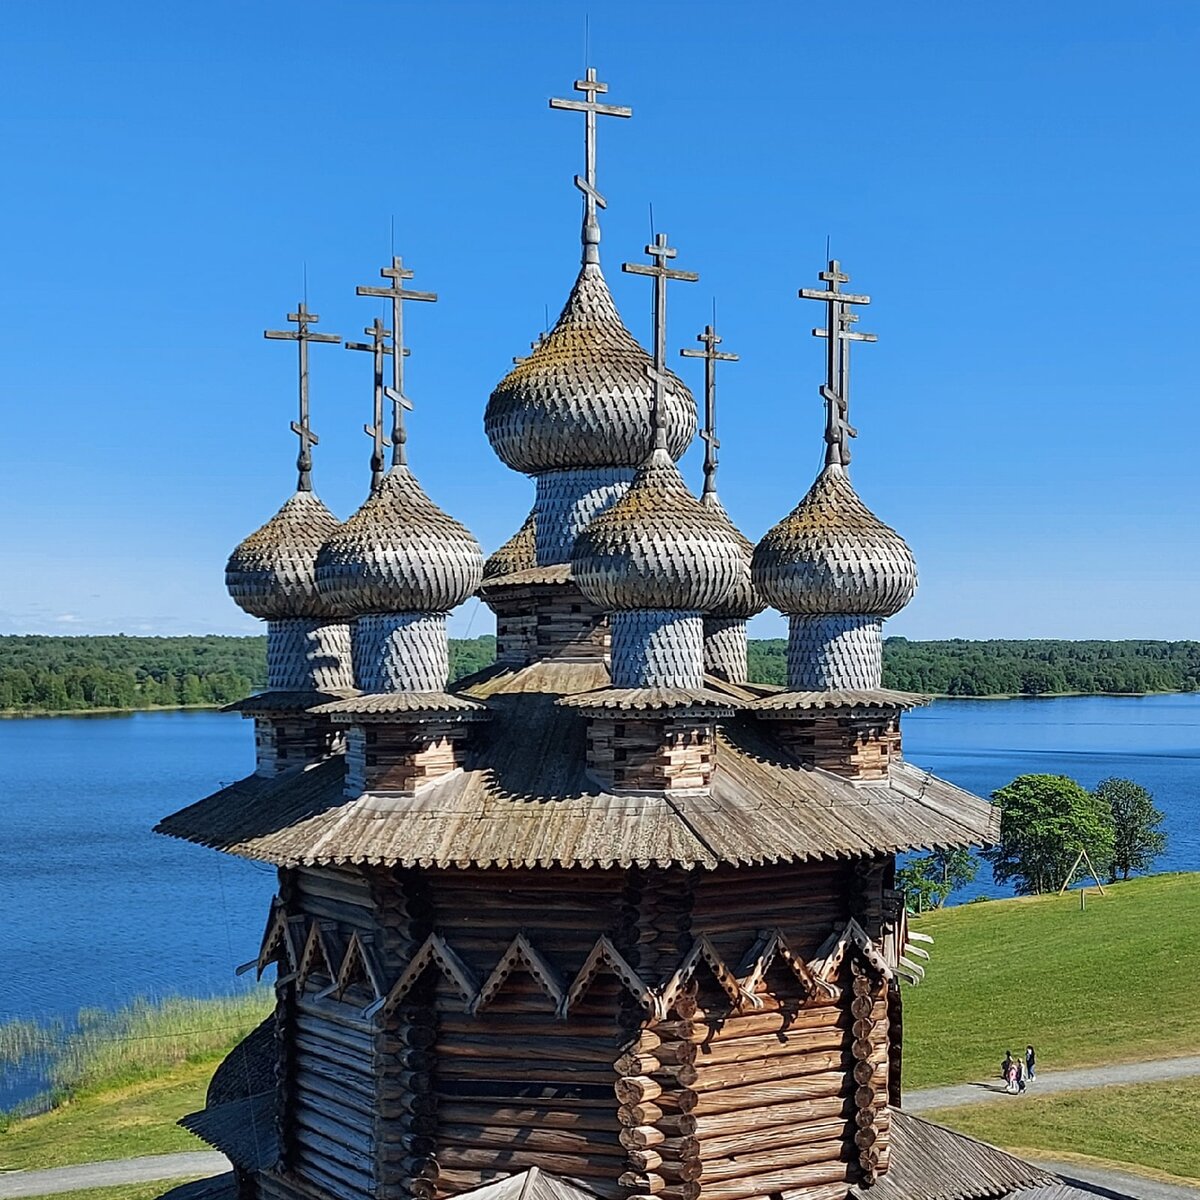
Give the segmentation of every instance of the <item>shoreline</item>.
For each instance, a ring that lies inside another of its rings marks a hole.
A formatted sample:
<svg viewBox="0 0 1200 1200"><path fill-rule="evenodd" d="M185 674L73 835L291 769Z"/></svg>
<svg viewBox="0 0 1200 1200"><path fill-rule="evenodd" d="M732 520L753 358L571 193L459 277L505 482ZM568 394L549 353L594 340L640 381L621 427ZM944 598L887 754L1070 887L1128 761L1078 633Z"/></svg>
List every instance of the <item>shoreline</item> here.
<svg viewBox="0 0 1200 1200"><path fill-rule="evenodd" d="M226 704L195 704L191 705L153 705L128 708L104 707L77 709L0 709L0 719L128 715L147 712L224 711ZM1200 695L1200 692L1185 690L1163 690L1140 692L1052 692L1031 694L1023 693L996 693L981 695L960 695L945 693L922 693L934 700L972 701L1045 700L1068 698L1122 698L1139 699L1157 696L1179 695L1183 696Z"/></svg>

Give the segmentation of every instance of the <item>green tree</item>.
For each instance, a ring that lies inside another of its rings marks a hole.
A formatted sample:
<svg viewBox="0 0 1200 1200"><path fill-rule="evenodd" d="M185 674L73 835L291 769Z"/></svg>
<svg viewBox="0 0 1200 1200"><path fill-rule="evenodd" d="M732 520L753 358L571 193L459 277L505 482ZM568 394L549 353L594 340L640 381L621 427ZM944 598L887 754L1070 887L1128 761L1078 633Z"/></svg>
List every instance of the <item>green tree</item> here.
<svg viewBox="0 0 1200 1200"><path fill-rule="evenodd" d="M1114 846L1107 865L1111 879L1115 881L1118 877L1128 880L1131 874L1150 871L1155 859L1166 850L1167 834L1160 828L1166 814L1154 806L1152 793L1131 780L1113 777L1100 781L1093 795L1111 811L1114 830Z"/></svg>
<svg viewBox="0 0 1200 1200"><path fill-rule="evenodd" d="M978 872L978 861L969 849L940 850L911 860L896 872L896 887L905 893L907 904L912 907L915 899L918 912L928 908L940 908L954 891L973 882Z"/></svg>
<svg viewBox="0 0 1200 1200"><path fill-rule="evenodd" d="M1019 894L1038 894L1059 889L1081 849L1085 849L1095 863L1109 863L1112 858L1114 841L1113 818L1108 804L1067 776L1031 774L1021 776L992 794L993 801L1001 808L1000 844L983 852L998 883L1012 882Z"/></svg>

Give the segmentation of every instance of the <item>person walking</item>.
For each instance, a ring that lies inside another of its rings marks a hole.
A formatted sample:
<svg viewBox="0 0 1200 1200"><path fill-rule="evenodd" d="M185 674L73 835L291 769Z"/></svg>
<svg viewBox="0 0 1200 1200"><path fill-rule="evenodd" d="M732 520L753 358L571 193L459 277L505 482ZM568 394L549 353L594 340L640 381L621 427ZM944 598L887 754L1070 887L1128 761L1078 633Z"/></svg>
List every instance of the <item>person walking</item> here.
<svg viewBox="0 0 1200 1200"><path fill-rule="evenodd" d="M1025 1051L1026 1076L1030 1083L1034 1082L1036 1078L1036 1055L1034 1045L1027 1045Z"/></svg>
<svg viewBox="0 0 1200 1200"><path fill-rule="evenodd" d="M1017 1065L1009 1049L1006 1053L1001 1065L1001 1073L1006 1085L1005 1090L1011 1094L1016 1092Z"/></svg>

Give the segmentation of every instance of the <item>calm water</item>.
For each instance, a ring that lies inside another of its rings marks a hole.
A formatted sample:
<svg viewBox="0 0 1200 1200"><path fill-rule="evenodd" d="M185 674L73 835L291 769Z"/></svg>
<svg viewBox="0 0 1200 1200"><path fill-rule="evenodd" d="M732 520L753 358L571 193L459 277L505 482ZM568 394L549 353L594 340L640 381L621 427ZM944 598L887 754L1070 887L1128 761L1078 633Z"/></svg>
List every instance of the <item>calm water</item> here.
<svg viewBox="0 0 1200 1200"><path fill-rule="evenodd" d="M274 883L274 871L149 833L157 819L253 769L253 730L235 714L181 712L106 716L0 720L0 771L4 776L0 892L6 970L0 972L0 1020L70 1014L84 1006L114 1006L135 995L227 991L237 986L233 967L255 956ZM1152 790L1166 814L1171 847L1160 868L1200 870L1200 695L984 702L943 701L905 717L906 756L983 796L1025 771L1064 773L1091 787L1106 775L1127 775ZM988 880L978 890L996 892Z"/></svg>

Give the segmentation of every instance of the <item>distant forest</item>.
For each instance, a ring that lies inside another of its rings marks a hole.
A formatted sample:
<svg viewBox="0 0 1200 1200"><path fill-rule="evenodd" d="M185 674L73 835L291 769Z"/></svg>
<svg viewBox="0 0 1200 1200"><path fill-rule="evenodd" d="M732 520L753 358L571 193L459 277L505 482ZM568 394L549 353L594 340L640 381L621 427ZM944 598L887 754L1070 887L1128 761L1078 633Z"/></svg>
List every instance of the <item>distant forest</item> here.
<svg viewBox="0 0 1200 1200"><path fill-rule="evenodd" d="M0 712L61 712L227 704L265 686L265 637L250 637L0 636ZM913 641L895 636L884 641L884 685L892 688L952 696L1035 695L1062 693L1129 693L1200 690L1200 642L1124 641ZM783 684L786 678L786 641L777 639L749 642L750 675L759 682ZM488 635L466 640L450 639L452 678L464 677L494 661L495 637Z"/></svg>

